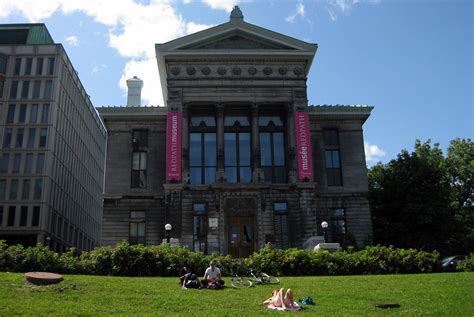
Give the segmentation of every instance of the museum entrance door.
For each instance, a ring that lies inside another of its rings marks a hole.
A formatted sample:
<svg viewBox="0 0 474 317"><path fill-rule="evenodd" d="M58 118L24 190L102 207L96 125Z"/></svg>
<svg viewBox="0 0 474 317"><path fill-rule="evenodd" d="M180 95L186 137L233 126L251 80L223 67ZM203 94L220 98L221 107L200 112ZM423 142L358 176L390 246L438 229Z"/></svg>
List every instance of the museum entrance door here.
<svg viewBox="0 0 474 317"><path fill-rule="evenodd" d="M254 225L254 218L247 216L235 216L229 218L228 223L227 229L228 233L228 253L233 256L238 257L246 257L250 255L254 252L255 248Z"/></svg>

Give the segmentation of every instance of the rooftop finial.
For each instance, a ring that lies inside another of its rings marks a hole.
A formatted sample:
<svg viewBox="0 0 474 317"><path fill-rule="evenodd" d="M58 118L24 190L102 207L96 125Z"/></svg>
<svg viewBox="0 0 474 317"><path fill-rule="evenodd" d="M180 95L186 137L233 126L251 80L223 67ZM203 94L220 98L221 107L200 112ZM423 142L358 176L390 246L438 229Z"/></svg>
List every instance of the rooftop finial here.
<svg viewBox="0 0 474 317"><path fill-rule="evenodd" d="M233 10L231 12L230 17L230 21L243 21L244 18L242 12L238 6L234 6Z"/></svg>

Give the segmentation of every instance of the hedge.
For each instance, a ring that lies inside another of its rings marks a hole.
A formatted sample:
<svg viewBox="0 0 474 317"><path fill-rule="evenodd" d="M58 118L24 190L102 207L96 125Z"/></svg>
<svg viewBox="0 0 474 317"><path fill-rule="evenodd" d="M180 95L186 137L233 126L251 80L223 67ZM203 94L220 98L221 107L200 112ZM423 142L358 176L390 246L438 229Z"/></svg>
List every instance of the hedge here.
<svg viewBox="0 0 474 317"><path fill-rule="evenodd" d="M4 241L0 239L0 271L24 272L29 271L50 271L66 274L108 275L123 276L177 276L178 271L185 259L191 262L194 269L198 275L202 275L211 259L216 259L223 274L228 276L236 274L247 275L252 271L262 271L272 275L285 276L322 275L390 274L427 273L440 271L439 259L440 255L437 251L431 253L412 249L398 249L393 247L371 246L359 251L351 248L334 252L293 249L284 250L275 248L269 244L245 259L235 258L218 254L206 255L201 252L194 252L184 247L176 247L166 244L154 246L130 245L125 241L111 247L99 247L89 252L78 253L74 248L60 255L39 244L34 247L25 248L20 245L8 246ZM472 270L473 256L472 254L465 270Z"/></svg>

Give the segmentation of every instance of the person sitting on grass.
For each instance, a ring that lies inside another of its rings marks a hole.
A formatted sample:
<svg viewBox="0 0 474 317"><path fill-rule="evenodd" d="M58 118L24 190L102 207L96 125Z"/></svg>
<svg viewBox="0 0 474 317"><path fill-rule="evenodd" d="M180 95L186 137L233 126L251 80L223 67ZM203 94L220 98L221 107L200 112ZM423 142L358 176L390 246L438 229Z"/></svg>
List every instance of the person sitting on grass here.
<svg viewBox="0 0 474 317"><path fill-rule="evenodd" d="M300 310L301 306L296 302L294 301L293 296L291 289L287 290L285 295L283 297L283 288L280 288L280 290L272 290L272 296L263 302L263 304L266 304L269 309L276 310Z"/></svg>
<svg viewBox="0 0 474 317"><path fill-rule="evenodd" d="M191 276L192 272L191 266L189 264L188 260L184 260L183 265L179 272L180 285L184 285L183 284L186 278L187 277Z"/></svg>
<svg viewBox="0 0 474 317"><path fill-rule="evenodd" d="M203 286L209 288L213 289L217 288L221 288L224 286L224 282L221 278L221 273L220 269L216 266L216 262L213 258L210 263L210 266L206 269L203 280L201 282Z"/></svg>

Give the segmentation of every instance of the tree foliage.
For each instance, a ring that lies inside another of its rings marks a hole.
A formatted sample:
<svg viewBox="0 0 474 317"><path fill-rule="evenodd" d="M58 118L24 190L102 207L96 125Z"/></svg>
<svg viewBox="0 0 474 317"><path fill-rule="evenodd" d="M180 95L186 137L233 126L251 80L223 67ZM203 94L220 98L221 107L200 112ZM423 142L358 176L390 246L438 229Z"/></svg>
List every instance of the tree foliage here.
<svg viewBox="0 0 474 317"><path fill-rule="evenodd" d="M465 203L473 191L474 144L469 140L456 139L452 141L448 150L448 156L445 158L438 144L431 144L430 140L424 143L417 140L413 152L403 151L393 160L386 164L377 164L369 170L369 197L373 220L375 242L385 245L392 245L403 248L417 248L427 250L439 250L445 253L456 252L468 252L474 245L465 239L470 235L474 238L472 209L466 208Z"/></svg>

